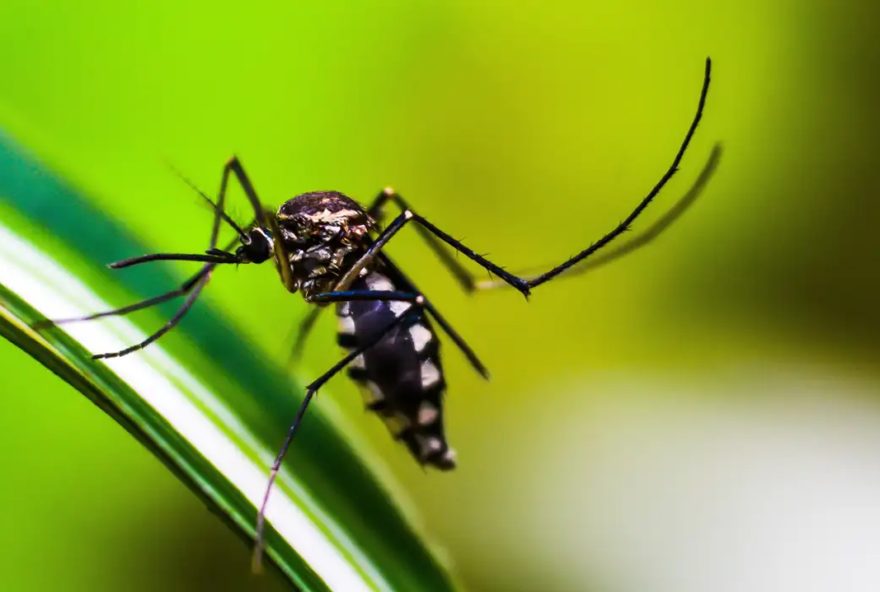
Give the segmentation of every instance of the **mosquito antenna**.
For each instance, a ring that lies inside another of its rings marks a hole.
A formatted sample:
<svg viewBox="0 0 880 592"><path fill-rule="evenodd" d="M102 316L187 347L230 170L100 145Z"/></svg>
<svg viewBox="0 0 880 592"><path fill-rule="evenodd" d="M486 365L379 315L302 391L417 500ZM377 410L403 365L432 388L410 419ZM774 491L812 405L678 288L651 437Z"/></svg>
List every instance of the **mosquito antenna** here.
<svg viewBox="0 0 880 592"><path fill-rule="evenodd" d="M169 163L168 166L174 174L201 197L211 207L213 211L219 215L222 220L235 230L235 231L243 241L247 241L248 237L241 227L222 210L217 205L213 200L187 177Z"/></svg>

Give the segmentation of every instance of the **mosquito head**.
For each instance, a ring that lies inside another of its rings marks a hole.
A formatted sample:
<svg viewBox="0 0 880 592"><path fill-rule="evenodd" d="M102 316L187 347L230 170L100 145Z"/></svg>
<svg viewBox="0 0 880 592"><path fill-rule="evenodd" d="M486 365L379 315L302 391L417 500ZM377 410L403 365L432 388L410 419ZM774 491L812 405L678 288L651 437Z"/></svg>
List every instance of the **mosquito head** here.
<svg viewBox="0 0 880 592"><path fill-rule="evenodd" d="M305 193L285 202L278 211L277 220L285 241L302 245L334 242L339 241L343 243L359 243L375 223L366 212L357 202L340 193L333 191Z"/></svg>
<svg viewBox="0 0 880 592"><path fill-rule="evenodd" d="M258 226L245 233L242 237L242 244L236 249L236 257L243 263L261 263L272 257L273 247L273 241L270 233L265 229Z"/></svg>

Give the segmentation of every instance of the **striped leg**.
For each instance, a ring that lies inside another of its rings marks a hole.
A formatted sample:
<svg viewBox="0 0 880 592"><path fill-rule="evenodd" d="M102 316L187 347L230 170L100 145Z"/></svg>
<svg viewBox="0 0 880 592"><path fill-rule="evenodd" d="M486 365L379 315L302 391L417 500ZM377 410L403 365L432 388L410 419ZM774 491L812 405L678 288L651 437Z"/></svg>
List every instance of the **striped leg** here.
<svg viewBox="0 0 880 592"><path fill-rule="evenodd" d="M388 273L394 283L410 293L421 295L424 299L423 305L425 309L464 355L476 372L484 378L489 379L489 372L473 350L461 336L441 314L431 302L413 284L388 257L385 253L379 253L379 257L383 264L384 271ZM317 307L310 310L300 324L289 359L292 364L301 356L306 340L323 307ZM312 302L331 302L331 300L320 300L320 298L328 297L328 294L320 294L313 298Z"/></svg>
<svg viewBox="0 0 880 592"><path fill-rule="evenodd" d="M326 302L357 299L364 300L398 300L405 299L415 304L372 337L365 345L350 352L328 370L307 386L305 396L298 409L270 470L268 482L258 511L255 534L255 543L252 560L253 571L260 571L261 567L264 542L265 513L270 495L282 463L303 419L305 412L314 396L323 385L359 356L378 343L392 330L417 314L421 309L421 299L420 295L394 292L394 296L405 296L405 298L388 298L387 294L376 294L372 296L366 291L358 294L353 291L347 297L332 293L323 294Z"/></svg>
<svg viewBox="0 0 880 592"><path fill-rule="evenodd" d="M176 289L121 308L76 318L70 318L45 322L40 325L57 324L89 320L110 316L122 315L144 309L181 296L188 296L168 322L155 332L139 343L115 352L107 352L93 355L94 359L120 357L141 349L158 339L175 327L189 311L208 282L216 265L226 263L237 263L235 256L227 251L244 236L244 232L225 212L226 189L230 172L235 173L253 206L258 220L263 214L251 184L237 158L233 157L224 167L220 188L216 203L212 200L188 180L184 178L185 182L197 192L214 210L209 247L205 254L168 253L152 254L128 259L109 264L112 269L119 269L151 261L166 260L200 261L206 264L199 271ZM238 236L223 249L217 249L220 225L223 221L235 230Z"/></svg>
<svg viewBox="0 0 880 592"><path fill-rule="evenodd" d="M488 370L479 359L473 350L461 336L440 313L426 297L425 300L425 308L432 317L465 356L475 371L486 379L490 378ZM379 258L382 262L387 273L395 284L409 291L423 294L413 283L385 253L379 253Z"/></svg>
<svg viewBox="0 0 880 592"><path fill-rule="evenodd" d="M158 330L139 343L119 351L93 355L94 359L120 357L141 349L155 341L175 327L187 314L210 279L214 267L221 263L236 263L235 257L217 248L220 224L225 221L233 227L241 237L244 233L225 213L225 202L229 174L234 173L245 192L254 210L256 219L261 222L264 218L264 213L251 183L236 156L232 157L224 166L220 187L216 204L200 191L198 192L215 210L208 250L206 255L149 255L111 264L112 268L120 268L155 260L198 260L207 261L198 278L193 284L186 299L169 321ZM240 239L230 242L229 248Z"/></svg>
<svg viewBox="0 0 880 592"><path fill-rule="evenodd" d="M466 292L474 292L476 285L475 279L449 252L436 237L421 227L417 227L417 231L420 236ZM369 215L377 219L381 219L384 207L390 201L396 205L402 211L407 211L411 209L407 202L392 187L386 187L376 198L368 209Z"/></svg>
<svg viewBox="0 0 880 592"><path fill-rule="evenodd" d="M288 363L292 366L299 360L302 355L306 341L321 313L324 309L321 307L313 307L307 312L305 317L300 322L294 338L294 343L290 351L288 358Z"/></svg>
<svg viewBox="0 0 880 592"><path fill-rule="evenodd" d="M208 272L209 265L205 265L202 269L187 280L178 288L160 295L143 300L133 304L104 312L91 314L86 316L47 320L35 323L34 328L41 329L53 325L58 325L76 322L87 321L110 316L123 315L150 307L186 294L190 292L201 278Z"/></svg>
<svg viewBox="0 0 880 592"><path fill-rule="evenodd" d="M418 232L441 262L450 272L466 292L472 292L478 288L476 280L449 252L434 236L420 227L416 227ZM385 207L390 202L394 204L401 210L410 210L409 206L400 194L390 187L386 187L375 198L367 210L368 214L377 221L382 219ZM310 311L301 322L291 351L289 360L292 364L300 357L309 334L322 310L321 308ZM437 320L448 332L446 322ZM456 336L452 339L457 343L461 340ZM476 358L469 354L469 358Z"/></svg>
<svg viewBox="0 0 880 592"><path fill-rule="evenodd" d="M419 232L426 231L496 276L505 283L515 288L527 297L532 289L547 282L564 273L603 248L625 233L650 204L676 172L702 117L711 77L711 59L706 59L704 78L695 115L672 162L660 179L649 192L635 207L625 219L599 239L587 247L558 265L534 277L525 278L509 272L479 254L410 209L406 209L387 226L374 243L354 266L352 266L338 283L336 289L343 290L350 286L362 268L370 264L377 254L397 232L410 222L416 222Z"/></svg>
<svg viewBox="0 0 880 592"><path fill-rule="evenodd" d="M570 269L560 276L566 278L578 276L596 269L632 253L645 246L656 239L688 210L701 194L716 169L721 157L722 151L720 144L716 144L699 176L690 188L664 215L643 231L617 248L590 259ZM475 282L475 290L482 291L500 288L508 286L505 282L497 279L484 279ZM540 274L533 271L517 274L525 277L529 281L534 281Z"/></svg>

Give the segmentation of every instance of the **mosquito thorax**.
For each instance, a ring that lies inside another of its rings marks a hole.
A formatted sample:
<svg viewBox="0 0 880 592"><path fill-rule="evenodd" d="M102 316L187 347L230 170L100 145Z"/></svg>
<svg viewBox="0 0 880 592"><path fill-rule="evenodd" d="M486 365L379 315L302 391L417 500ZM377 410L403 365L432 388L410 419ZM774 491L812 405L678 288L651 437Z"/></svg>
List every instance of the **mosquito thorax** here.
<svg viewBox="0 0 880 592"><path fill-rule="evenodd" d="M375 223L361 205L341 193L333 191L303 193L286 202L279 208L276 218L282 242L289 258L289 263L293 278L306 297L317 293L330 291L337 280L365 248L365 238Z"/></svg>

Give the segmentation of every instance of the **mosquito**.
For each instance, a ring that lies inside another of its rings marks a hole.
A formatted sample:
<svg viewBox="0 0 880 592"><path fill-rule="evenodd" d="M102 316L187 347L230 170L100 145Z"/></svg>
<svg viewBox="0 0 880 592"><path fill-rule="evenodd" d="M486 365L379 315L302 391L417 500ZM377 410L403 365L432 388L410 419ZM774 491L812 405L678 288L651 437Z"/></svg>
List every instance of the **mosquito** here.
<svg viewBox="0 0 880 592"><path fill-rule="evenodd" d="M307 303L316 305L301 323L294 350L300 350L319 313L326 306L334 303L338 322L338 342L348 353L309 385L271 467L256 520L254 562L259 567L263 544L266 508L277 474L313 397L324 384L342 370L361 387L368 409L376 413L419 463L445 471L455 468L456 454L447 442L444 426L443 394L446 386L435 323L481 376L488 378L488 371L468 344L383 250L402 228L412 226L453 276L467 292L508 285L526 297L536 288L557 277L587 270L586 260L626 232L676 172L702 117L710 82L711 60L707 58L696 112L670 167L624 220L592 244L553 268L533 276L514 274L471 249L415 211L396 190L384 188L367 208L338 191L314 191L295 196L275 211L265 208L238 157L232 157L224 166L216 201L190 184L214 210L209 246L204 253L156 253L131 258L109 264L115 270L154 261L201 261L202 267L175 290L117 309L81 317L51 321L58 324L132 313L181 296L185 300L165 325L139 343L118 351L96 354L95 359L115 358L140 350L172 330L190 310L218 266L273 262L285 288L292 293L300 292ZM226 212L226 195L231 176L238 182L253 209L254 221L241 227ZM606 262L644 245L673 221L685 206L680 205L638 238L589 262ZM450 248L491 273L497 280L478 282L453 254ZM238 236L220 249L217 242L222 223L232 228ZM401 211L384 228L378 224L390 203ZM700 182L711 172L707 165ZM717 161L717 147L711 162Z"/></svg>

